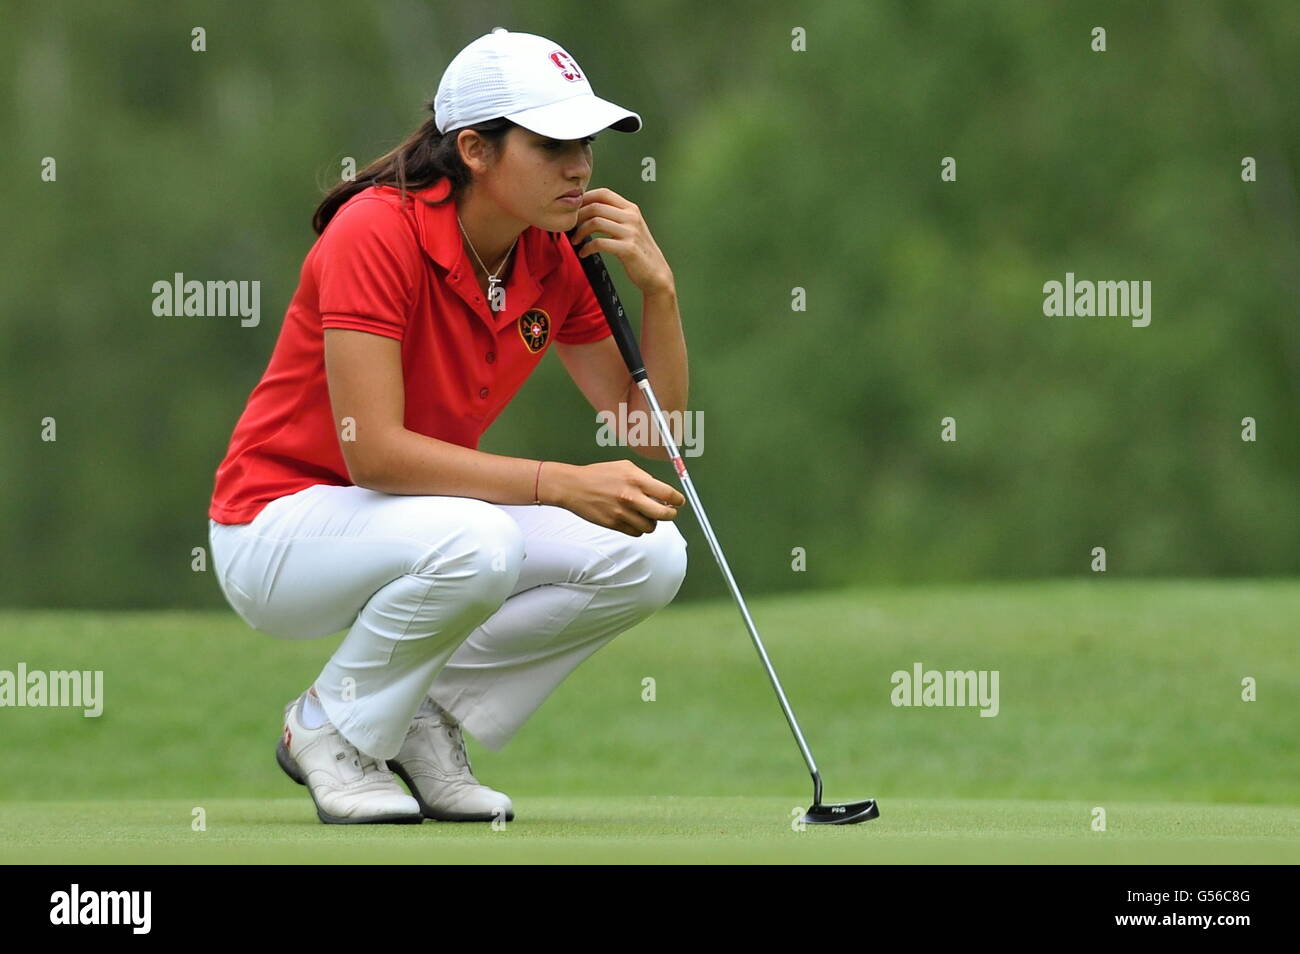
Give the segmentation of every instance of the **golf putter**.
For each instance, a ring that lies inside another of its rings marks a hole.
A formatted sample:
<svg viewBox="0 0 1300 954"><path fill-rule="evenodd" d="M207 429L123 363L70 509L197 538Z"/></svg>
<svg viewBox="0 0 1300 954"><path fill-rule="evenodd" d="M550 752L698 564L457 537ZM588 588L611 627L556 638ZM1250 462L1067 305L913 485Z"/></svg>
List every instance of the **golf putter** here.
<svg viewBox="0 0 1300 954"><path fill-rule="evenodd" d="M809 824L854 824L878 817L879 810L875 799L843 804L823 804L821 777L740 592L706 516L649 382L639 348L612 280L598 253L593 252L579 260L608 323L624 360L634 380L645 396L682 487L726 581L777 695L787 721L794 735L812 778L814 789L813 803L802 819ZM590 236L574 249L578 250L590 240ZM567 233L571 239L576 231L576 226Z"/></svg>

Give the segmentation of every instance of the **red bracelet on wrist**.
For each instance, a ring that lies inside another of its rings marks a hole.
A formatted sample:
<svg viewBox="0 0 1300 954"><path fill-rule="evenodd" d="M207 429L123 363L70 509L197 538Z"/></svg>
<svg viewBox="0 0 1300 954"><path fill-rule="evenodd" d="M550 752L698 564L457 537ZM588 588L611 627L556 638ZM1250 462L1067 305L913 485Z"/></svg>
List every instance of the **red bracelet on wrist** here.
<svg viewBox="0 0 1300 954"><path fill-rule="evenodd" d="M536 474L534 490L534 503L540 506L541 502L538 493L541 467L544 461L539 461L539 462Z"/></svg>

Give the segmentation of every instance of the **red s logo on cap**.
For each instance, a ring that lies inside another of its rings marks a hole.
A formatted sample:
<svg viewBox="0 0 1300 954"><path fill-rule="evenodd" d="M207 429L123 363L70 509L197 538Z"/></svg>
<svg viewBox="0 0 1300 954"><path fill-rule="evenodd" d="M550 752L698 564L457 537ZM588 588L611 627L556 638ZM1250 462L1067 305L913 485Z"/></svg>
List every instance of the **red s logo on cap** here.
<svg viewBox="0 0 1300 954"><path fill-rule="evenodd" d="M571 82L576 82L582 80L582 75L573 59L562 50L556 50L550 54L549 58L561 72L565 79Z"/></svg>

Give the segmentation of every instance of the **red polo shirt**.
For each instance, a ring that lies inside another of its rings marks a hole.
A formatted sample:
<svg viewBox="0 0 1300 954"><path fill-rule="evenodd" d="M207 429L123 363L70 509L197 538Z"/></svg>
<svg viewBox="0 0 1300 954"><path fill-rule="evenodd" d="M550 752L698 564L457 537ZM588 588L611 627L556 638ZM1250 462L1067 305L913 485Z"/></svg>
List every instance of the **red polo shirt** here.
<svg viewBox="0 0 1300 954"><path fill-rule="evenodd" d="M471 448L522 386L553 341L587 344L611 334L567 235L530 226L519 237L507 272L505 310L493 314L477 282L462 241L454 203L431 207L418 199L445 197L451 188L446 178L425 190L409 191L405 205L395 187L372 186L352 197L336 213L307 256L266 371L250 396L217 472L208 516L221 524L249 523L270 500L319 484L352 485L332 419L324 362L323 328L346 328L376 333L400 341L405 390L405 426L412 431Z"/></svg>

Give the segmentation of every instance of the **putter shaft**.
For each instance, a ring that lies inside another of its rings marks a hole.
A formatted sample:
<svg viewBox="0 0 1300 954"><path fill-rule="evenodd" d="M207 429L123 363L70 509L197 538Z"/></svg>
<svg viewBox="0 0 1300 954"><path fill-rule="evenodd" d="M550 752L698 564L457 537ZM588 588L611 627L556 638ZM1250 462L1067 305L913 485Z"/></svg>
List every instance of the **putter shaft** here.
<svg viewBox="0 0 1300 954"><path fill-rule="evenodd" d="M710 524L650 384L647 376L643 373L637 377L637 383L653 413L656 425L669 453L683 490L690 503L715 559L719 566L774 688L788 723L804 758L814 783L814 806L821 805L822 783L812 754L803 736L787 698Z"/></svg>

